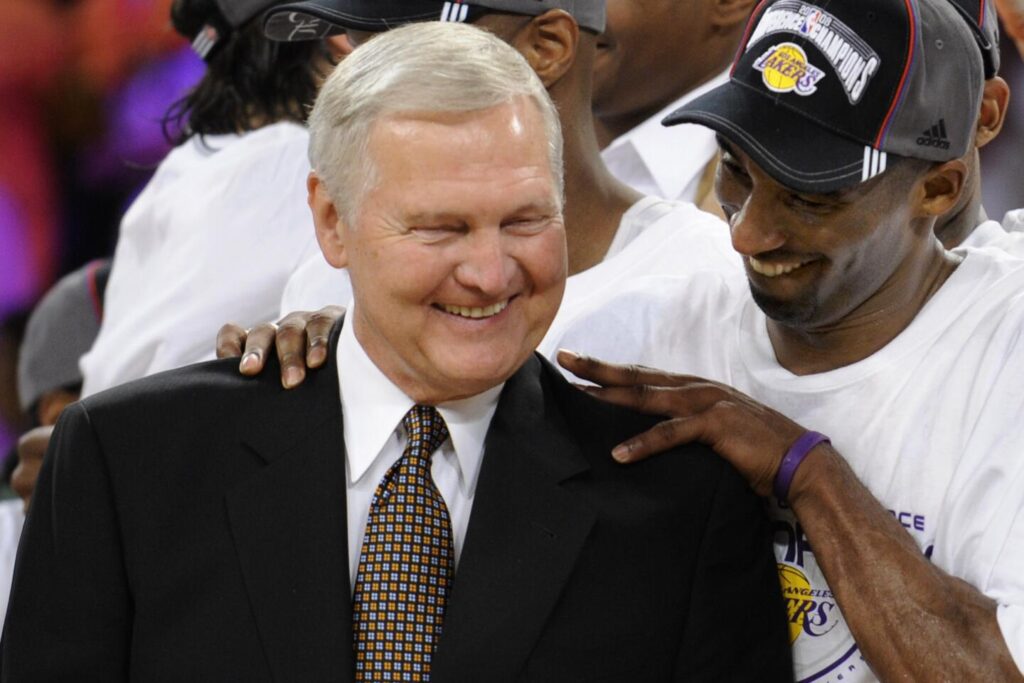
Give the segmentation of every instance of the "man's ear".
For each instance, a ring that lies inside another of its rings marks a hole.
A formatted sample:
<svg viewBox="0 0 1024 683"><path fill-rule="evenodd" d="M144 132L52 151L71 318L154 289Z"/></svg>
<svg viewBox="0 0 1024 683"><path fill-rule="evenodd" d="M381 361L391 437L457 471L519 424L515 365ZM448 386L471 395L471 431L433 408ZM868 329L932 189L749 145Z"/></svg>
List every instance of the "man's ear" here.
<svg viewBox="0 0 1024 683"><path fill-rule="evenodd" d="M954 208L959 200L962 192L966 191L966 183L969 171L967 164L961 159L954 159L932 168L920 179L920 201L919 206L921 215L927 217L941 216Z"/></svg>
<svg viewBox="0 0 1024 683"><path fill-rule="evenodd" d="M709 9L710 25L721 32L730 32L743 26L749 18L757 0L713 0Z"/></svg>
<svg viewBox="0 0 1024 683"><path fill-rule="evenodd" d="M545 87L549 88L566 74L574 63L579 43L579 27L574 18L563 10L551 10L534 18L519 30L510 42L512 46L520 52L538 75Z"/></svg>
<svg viewBox="0 0 1024 683"><path fill-rule="evenodd" d="M998 136L1004 124L1008 109L1010 90L1005 80L997 76L985 82L981 107L977 125L976 138L976 147L982 148Z"/></svg>
<svg viewBox="0 0 1024 683"><path fill-rule="evenodd" d="M354 51L354 47L346 33L336 34L323 39L332 58L336 63L339 62Z"/></svg>
<svg viewBox="0 0 1024 683"><path fill-rule="evenodd" d="M345 268L348 264L346 245L346 234L347 230L326 186L315 171L311 171L307 179L308 203L311 210L316 232L317 241L326 260L336 268Z"/></svg>

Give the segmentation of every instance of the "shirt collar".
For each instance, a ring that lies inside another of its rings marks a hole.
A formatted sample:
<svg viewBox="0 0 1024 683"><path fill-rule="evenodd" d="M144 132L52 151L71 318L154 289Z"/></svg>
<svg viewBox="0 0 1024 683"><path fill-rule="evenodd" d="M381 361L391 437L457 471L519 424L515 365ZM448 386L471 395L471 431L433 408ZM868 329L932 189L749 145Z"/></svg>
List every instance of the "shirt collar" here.
<svg viewBox="0 0 1024 683"><path fill-rule="evenodd" d="M728 81L729 74L727 69L709 81L688 93L636 127L613 140L602 154L611 168L618 163L631 163L625 159L637 156L659 196L668 199L679 199L683 192L699 178L716 148L713 130L697 124L683 124L670 127L662 126L661 121L675 110Z"/></svg>
<svg viewBox="0 0 1024 683"><path fill-rule="evenodd" d="M375 365L356 338L353 329L354 305L350 302L340 335L336 355L343 416L344 436L350 483L358 481L382 453L414 402ZM503 387L503 383L478 395L436 406L449 429L450 440L441 449L450 447L454 450L459 471L460 486L465 494L471 495L475 488L483 455L484 442Z"/></svg>

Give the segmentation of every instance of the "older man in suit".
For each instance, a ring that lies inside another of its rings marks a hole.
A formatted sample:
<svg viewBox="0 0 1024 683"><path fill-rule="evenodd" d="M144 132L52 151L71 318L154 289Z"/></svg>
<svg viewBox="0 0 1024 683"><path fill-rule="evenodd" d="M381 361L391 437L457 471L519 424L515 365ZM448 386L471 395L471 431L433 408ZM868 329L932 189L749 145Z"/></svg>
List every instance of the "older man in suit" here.
<svg viewBox="0 0 1024 683"><path fill-rule="evenodd" d="M402 28L375 39L344 62L326 84L311 117L309 200L324 256L351 273L355 301L330 341L333 372L318 373L297 390L285 393L271 372L258 380L238 377L230 360L162 374L88 399L65 412L46 460L25 531L3 645L3 680L278 681L539 681L792 680L785 617L761 504L734 470L701 446L685 447L680 456L622 468L608 457L613 444L653 424L653 419L599 403L569 385L533 351L557 310L566 275L559 124L554 107L527 63L503 42L470 26L431 23Z"/></svg>

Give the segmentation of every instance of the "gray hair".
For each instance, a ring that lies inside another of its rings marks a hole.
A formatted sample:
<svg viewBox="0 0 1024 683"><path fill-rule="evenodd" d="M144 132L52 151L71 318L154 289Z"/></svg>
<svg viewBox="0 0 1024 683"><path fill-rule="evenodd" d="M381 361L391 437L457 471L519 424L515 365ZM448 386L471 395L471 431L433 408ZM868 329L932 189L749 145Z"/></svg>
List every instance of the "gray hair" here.
<svg viewBox="0 0 1024 683"><path fill-rule="evenodd" d="M310 134L309 155L312 167L323 182L344 219L352 221L364 193L376 183L376 171L368 154L368 140L373 124L382 117L406 112L455 113L478 111L505 104L518 97L527 96L536 104L544 121L552 173L560 198L564 187L562 134L557 111L539 77L517 51L490 33L462 23L426 22L406 25L378 35L343 60L322 87L308 120Z"/></svg>

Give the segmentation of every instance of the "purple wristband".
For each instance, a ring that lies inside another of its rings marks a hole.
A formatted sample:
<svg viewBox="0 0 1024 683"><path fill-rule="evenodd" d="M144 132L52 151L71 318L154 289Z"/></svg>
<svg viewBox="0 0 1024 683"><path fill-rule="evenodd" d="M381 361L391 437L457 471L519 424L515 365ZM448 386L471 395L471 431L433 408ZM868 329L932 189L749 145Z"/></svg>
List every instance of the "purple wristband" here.
<svg viewBox="0 0 1024 683"><path fill-rule="evenodd" d="M790 448L785 455L780 465L774 481L773 492L779 502L786 502L792 481L798 468L812 449L823 442L831 443L828 437L820 433L808 430L803 433Z"/></svg>

